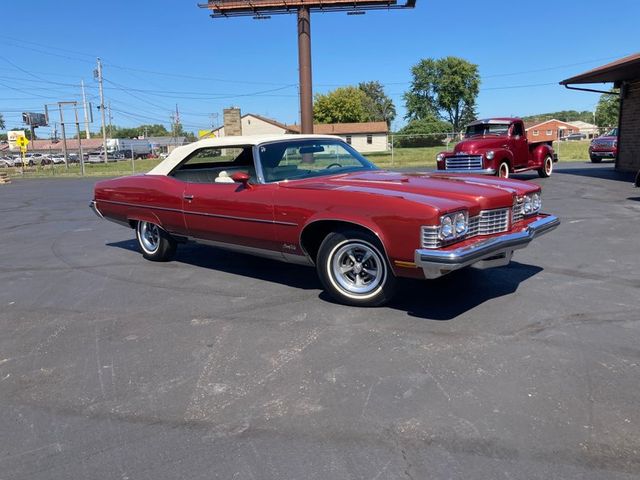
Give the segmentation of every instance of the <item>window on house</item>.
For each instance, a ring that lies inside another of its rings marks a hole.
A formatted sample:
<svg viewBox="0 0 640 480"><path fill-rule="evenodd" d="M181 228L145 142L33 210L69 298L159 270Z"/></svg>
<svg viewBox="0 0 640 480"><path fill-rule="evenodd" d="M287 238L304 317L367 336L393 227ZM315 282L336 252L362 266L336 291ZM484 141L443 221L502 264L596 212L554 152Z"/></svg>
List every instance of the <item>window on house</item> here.
<svg viewBox="0 0 640 480"><path fill-rule="evenodd" d="M549 130L546 130L546 135L548 136L552 136L553 132L551 129L547 129Z"/></svg>
<svg viewBox="0 0 640 480"><path fill-rule="evenodd" d="M372 144L373 142L373 138L371 134L368 134L366 137L366 143L368 144Z"/></svg>
<svg viewBox="0 0 640 480"><path fill-rule="evenodd" d="M351 145L352 141L352 137L351 135L347 135L346 138L346 143L350 145Z"/></svg>
<svg viewBox="0 0 640 480"><path fill-rule="evenodd" d="M533 130L533 136L539 136L539 130Z"/></svg>

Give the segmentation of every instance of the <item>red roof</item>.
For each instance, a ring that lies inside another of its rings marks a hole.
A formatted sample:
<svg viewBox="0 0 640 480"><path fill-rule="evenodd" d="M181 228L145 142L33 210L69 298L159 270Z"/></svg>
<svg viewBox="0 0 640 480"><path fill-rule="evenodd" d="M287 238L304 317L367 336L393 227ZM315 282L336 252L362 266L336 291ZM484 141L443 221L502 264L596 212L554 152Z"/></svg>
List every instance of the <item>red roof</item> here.
<svg viewBox="0 0 640 480"><path fill-rule="evenodd" d="M53 151L58 152L63 150L63 142L59 140L55 142L49 139L43 140L36 139L28 144L28 151ZM88 151L102 148L102 139L92 138L94 139L84 139L81 141L83 150ZM66 145L68 150L78 150L79 148L77 139L66 139Z"/></svg>

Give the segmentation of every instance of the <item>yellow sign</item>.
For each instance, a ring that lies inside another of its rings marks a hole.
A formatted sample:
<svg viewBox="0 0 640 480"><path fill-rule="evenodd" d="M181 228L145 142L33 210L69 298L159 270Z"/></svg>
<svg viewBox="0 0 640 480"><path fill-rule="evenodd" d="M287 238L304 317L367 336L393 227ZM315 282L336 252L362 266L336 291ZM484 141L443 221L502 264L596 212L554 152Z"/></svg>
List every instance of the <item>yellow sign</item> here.
<svg viewBox="0 0 640 480"><path fill-rule="evenodd" d="M29 143L29 141L26 137L22 136L16 138L16 143L21 149L26 148L26 147Z"/></svg>
<svg viewBox="0 0 640 480"><path fill-rule="evenodd" d="M212 138L216 138L216 136L213 130L199 130L198 135L199 139Z"/></svg>

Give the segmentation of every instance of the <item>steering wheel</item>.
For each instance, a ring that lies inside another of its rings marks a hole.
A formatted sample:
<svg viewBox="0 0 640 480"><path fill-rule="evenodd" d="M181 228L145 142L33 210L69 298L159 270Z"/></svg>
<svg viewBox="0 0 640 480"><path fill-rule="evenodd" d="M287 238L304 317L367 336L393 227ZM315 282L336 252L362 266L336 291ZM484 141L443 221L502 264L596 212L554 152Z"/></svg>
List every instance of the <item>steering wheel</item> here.
<svg viewBox="0 0 640 480"><path fill-rule="evenodd" d="M330 169L334 167L342 168L343 166L341 164L337 163L333 163L324 168L326 169Z"/></svg>

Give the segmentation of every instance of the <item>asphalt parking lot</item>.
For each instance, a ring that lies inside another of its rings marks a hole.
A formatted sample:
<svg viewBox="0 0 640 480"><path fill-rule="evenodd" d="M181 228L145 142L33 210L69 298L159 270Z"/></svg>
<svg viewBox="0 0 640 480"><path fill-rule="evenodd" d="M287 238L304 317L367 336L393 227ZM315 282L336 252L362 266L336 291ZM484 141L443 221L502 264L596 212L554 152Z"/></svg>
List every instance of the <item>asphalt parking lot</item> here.
<svg viewBox="0 0 640 480"><path fill-rule="evenodd" d="M544 210L560 216L563 225L516 254L511 266L483 271L469 269L432 282L402 282L402 292L390 307L360 310L331 303L322 293L314 270L194 245L182 246L175 261L163 265L145 261L136 249L132 231L99 219L88 209L93 179L17 180L0 188L0 479L349 479L628 479L640 476L640 190L631 187L632 176L616 174L611 164L559 164L552 178L520 177L543 185Z"/></svg>

